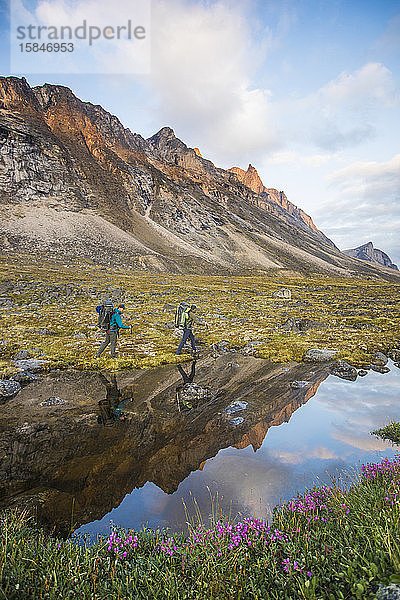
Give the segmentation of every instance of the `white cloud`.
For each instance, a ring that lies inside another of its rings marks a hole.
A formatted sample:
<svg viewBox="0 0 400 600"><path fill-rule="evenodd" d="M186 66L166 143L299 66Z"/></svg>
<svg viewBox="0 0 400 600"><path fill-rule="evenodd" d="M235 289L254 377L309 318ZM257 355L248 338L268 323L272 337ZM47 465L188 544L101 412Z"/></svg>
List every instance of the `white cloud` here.
<svg viewBox="0 0 400 600"><path fill-rule="evenodd" d="M342 249L355 247L369 241L373 242L374 246L388 253L394 263L398 263L400 258L400 239L398 233L400 229L400 153L384 162L370 161L356 161L344 168L332 172L327 178L329 194L328 199L315 207L315 215L321 227Z"/></svg>
<svg viewBox="0 0 400 600"><path fill-rule="evenodd" d="M179 134L192 140L195 145L204 145L212 150L220 160L229 160L239 156L253 158L260 153L279 146L279 135L272 104L270 91L251 85L254 72L264 58L270 33L266 32L267 42L257 43L252 39L251 25L246 15L243 5L233 5L222 1L209 4L190 4L182 0L155 2L153 16L152 89L158 100L160 114L164 122L177 127Z"/></svg>

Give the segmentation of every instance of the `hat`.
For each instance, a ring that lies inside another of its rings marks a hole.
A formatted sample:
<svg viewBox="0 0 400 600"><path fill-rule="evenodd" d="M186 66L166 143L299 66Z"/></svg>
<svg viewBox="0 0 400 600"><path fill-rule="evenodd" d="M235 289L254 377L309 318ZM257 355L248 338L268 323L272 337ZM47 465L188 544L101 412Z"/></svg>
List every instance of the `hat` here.
<svg viewBox="0 0 400 600"><path fill-rule="evenodd" d="M191 309L197 309L197 306L193 304L192 306L191 304Z"/></svg>
<svg viewBox="0 0 400 600"><path fill-rule="evenodd" d="M125 305L123 304L119 304L118 307L119 308L125 309Z"/></svg>

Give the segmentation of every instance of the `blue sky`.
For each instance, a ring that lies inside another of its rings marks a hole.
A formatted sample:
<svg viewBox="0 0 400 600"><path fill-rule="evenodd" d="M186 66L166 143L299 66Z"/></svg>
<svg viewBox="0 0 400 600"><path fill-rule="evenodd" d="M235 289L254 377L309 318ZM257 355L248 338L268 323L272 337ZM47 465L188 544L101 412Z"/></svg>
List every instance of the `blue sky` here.
<svg viewBox="0 0 400 600"><path fill-rule="evenodd" d="M250 161L258 170L266 186L284 190L290 200L308 212L320 228L342 249L371 241L400 264L400 114L400 1L256 1L152 0L152 60L150 73L140 75L23 74L32 86L48 82L67 85L83 100L99 104L120 118L124 125L147 137L167 124L190 146L198 146L204 156L225 169L235 165L246 168ZM85 18L93 18L101 0L23 0L30 10L78 7ZM1 74L10 75L8 5L1 3Z"/></svg>

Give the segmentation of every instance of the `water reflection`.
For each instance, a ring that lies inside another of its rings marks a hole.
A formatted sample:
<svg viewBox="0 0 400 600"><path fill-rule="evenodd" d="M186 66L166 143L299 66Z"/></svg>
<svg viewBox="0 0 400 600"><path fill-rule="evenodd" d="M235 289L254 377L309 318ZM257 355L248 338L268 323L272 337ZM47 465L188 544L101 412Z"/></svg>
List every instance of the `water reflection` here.
<svg viewBox="0 0 400 600"><path fill-rule="evenodd" d="M126 403L132 401L132 397L121 399L122 394L117 385L117 381L115 373L111 375L111 382L103 373L99 373L99 377L106 387L106 397L98 402L99 410L98 423L104 426L113 426L118 421L123 421L127 419L127 417L122 415Z"/></svg>
<svg viewBox="0 0 400 600"><path fill-rule="evenodd" d="M180 529L185 521L181 498L195 495L205 515L209 509L209 489L220 492L226 509L264 516L266 507L276 504L282 496L288 497L318 479L327 480L326 473L354 465L377 452L390 454L389 445L370 436L368 431L398 417L399 370L384 376L370 372L366 378L353 383L331 377L319 388L328 375L327 367L312 365L273 365L256 358L226 354L215 360L209 357L178 368L169 365L155 370L115 374L54 372L25 388L9 403L7 412L0 412L0 495L3 505L28 501L37 504L39 517L67 532L72 521L84 531L106 533L111 518L126 527L140 527L143 522ZM67 401L66 405L42 406L43 400L54 395ZM231 423L239 414L242 420L239 424ZM182 398L190 404L183 409ZM306 403L318 391L317 397Z"/></svg>

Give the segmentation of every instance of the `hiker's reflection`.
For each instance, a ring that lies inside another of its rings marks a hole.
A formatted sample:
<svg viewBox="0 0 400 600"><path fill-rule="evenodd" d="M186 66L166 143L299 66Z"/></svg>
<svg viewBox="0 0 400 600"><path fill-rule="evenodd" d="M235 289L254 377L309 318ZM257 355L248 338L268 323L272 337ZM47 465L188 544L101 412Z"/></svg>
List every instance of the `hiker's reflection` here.
<svg viewBox="0 0 400 600"><path fill-rule="evenodd" d="M131 397L121 399L122 395L121 391L118 388L115 374L111 376L111 382L101 372L99 375L103 383L106 387L106 398L99 401L99 406L100 414L98 417L98 423L107 426L113 426L118 421L125 421L127 417L122 415L126 403L133 400Z"/></svg>
<svg viewBox="0 0 400 600"><path fill-rule="evenodd" d="M176 400L179 412L185 412L197 407L210 400L211 392L208 387L202 387L193 382L195 374L196 361L193 361L191 367L190 375L185 371L181 365L177 365L177 368L181 375L183 382L176 387Z"/></svg>

